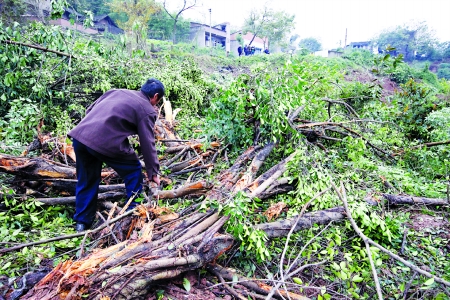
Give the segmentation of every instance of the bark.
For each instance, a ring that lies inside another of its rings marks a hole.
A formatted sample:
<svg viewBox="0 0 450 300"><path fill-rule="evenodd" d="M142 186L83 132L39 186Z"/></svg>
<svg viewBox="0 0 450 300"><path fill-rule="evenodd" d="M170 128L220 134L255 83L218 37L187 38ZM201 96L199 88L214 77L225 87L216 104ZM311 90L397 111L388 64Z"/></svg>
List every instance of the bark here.
<svg viewBox="0 0 450 300"><path fill-rule="evenodd" d="M260 176L253 182L249 185L246 188L247 193L254 195L253 197L257 197L264 192L264 190L268 188L271 184L275 183L278 178L285 172L286 168L286 164L291 158L292 160L293 155L291 155L280 162L271 168L266 172Z"/></svg>
<svg viewBox="0 0 450 300"><path fill-rule="evenodd" d="M413 205L417 204L426 205L431 205L435 206L440 205L450 205L450 203L445 199L428 198L420 197L416 197L408 195L399 195L383 194L383 197L387 200L389 205Z"/></svg>
<svg viewBox="0 0 450 300"><path fill-rule="evenodd" d="M76 179L53 179L51 180L42 180L44 185L48 187L50 187L58 191L64 192L68 192L72 194L75 194L76 185L77 181ZM125 185L123 184L117 184L105 185L101 184L103 185L99 185L99 193L101 193L113 191L120 191L125 190Z"/></svg>
<svg viewBox="0 0 450 300"><path fill-rule="evenodd" d="M187 168L191 168L197 166L199 166L202 162L202 158L200 157L195 157L195 158L185 161L175 164L174 164L168 168L172 173L180 171Z"/></svg>
<svg viewBox="0 0 450 300"><path fill-rule="evenodd" d="M275 143L268 143L264 148L260 150L256 156L253 159L251 163L246 172L236 184L234 188L235 192L241 190L246 186L251 183L268 156L269 156L275 146Z"/></svg>
<svg viewBox="0 0 450 300"><path fill-rule="evenodd" d="M69 196L71 197L67 197L45 198L36 198L35 201L37 201L43 204L44 205L63 205L75 203L76 197L74 196ZM111 191L113 192L99 193L98 196L98 200L100 201L113 200L119 200L125 198L127 196L125 191Z"/></svg>
<svg viewBox="0 0 450 300"><path fill-rule="evenodd" d="M20 176L26 178L32 179L49 178L69 178L73 179L76 178L75 168L67 166L42 158L37 158L17 157L1 154L0 155L0 171L11 174Z"/></svg>
<svg viewBox="0 0 450 300"><path fill-rule="evenodd" d="M76 172L75 168L40 157L32 158L11 156L3 154L0 154L0 171L3 172L29 179L56 179L60 178L65 179L76 179ZM102 172L102 177L110 176L116 172Z"/></svg>
<svg viewBox="0 0 450 300"><path fill-rule="evenodd" d="M180 198L188 195L195 194L200 195L205 193L212 188L212 184L206 181L202 180L189 184L185 185L173 190L158 190L154 196L160 199L171 199ZM119 184L118 185L102 186L101 190L104 190L108 192L98 193L98 201L105 201L118 200L126 198L126 192L123 185ZM71 196L67 197L45 198L36 198L35 200L40 202L46 205L59 205L70 204L75 203L75 196Z"/></svg>
<svg viewBox="0 0 450 300"><path fill-rule="evenodd" d="M333 221L345 219L345 211L343 207L336 207L334 208L304 214L298 221L294 231L304 230L312 227L313 225L318 224L322 225ZM288 234L290 230L297 220L297 217L294 217L283 220L274 222L255 225L253 228L257 230L262 230L266 233L267 237L272 238L284 236Z"/></svg>

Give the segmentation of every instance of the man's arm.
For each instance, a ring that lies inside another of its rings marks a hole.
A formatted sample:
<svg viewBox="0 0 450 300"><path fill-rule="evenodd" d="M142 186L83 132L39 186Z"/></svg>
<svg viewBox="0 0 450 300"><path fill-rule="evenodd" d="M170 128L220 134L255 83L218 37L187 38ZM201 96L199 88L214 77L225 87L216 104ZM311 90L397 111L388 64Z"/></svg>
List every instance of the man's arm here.
<svg viewBox="0 0 450 300"><path fill-rule="evenodd" d="M143 154L148 178L158 184L159 184L159 179L160 167L156 149L155 140L154 128L156 120L156 114L152 114L142 120L138 125L138 133L142 154Z"/></svg>

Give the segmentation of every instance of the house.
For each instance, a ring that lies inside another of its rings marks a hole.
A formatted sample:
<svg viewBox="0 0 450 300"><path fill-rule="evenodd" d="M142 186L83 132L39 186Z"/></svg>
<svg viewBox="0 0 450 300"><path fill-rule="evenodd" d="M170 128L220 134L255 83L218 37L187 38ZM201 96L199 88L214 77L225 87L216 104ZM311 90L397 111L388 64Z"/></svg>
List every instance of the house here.
<svg viewBox="0 0 450 300"><path fill-rule="evenodd" d="M347 44L346 48L355 49L362 49L367 50L375 54L378 53L378 48L374 46L372 42L370 41L365 41L361 42L351 42L348 46Z"/></svg>
<svg viewBox="0 0 450 300"><path fill-rule="evenodd" d="M253 39L254 34L250 32L243 34L242 30L234 33L230 35L231 47L230 45L231 50L229 51L237 56L238 54L238 47L241 46L239 39L242 39L243 46L248 45L249 45L252 40L251 46L255 46L255 54L263 53L264 49L268 47L268 39L257 36Z"/></svg>
<svg viewBox="0 0 450 300"><path fill-rule="evenodd" d="M94 24L94 28L100 33L108 32L114 34L122 34L125 32L120 28L119 28L117 24L107 15L103 15L101 16L94 16L94 21L93 19Z"/></svg>
<svg viewBox="0 0 450 300"><path fill-rule="evenodd" d="M114 34L121 34L125 32L120 28L117 25L108 15L94 16L93 20L94 26L91 28L86 28L82 25L86 17L73 9L69 8L65 8L63 15L60 19L50 20L49 23L54 25L58 25L64 28L72 29L89 34L97 34L107 32ZM48 17L51 9L51 5L50 0L35 1L37 2L29 1L27 2L28 6L28 13L26 16L29 20L36 21L43 21L44 17Z"/></svg>
<svg viewBox="0 0 450 300"><path fill-rule="evenodd" d="M190 40L196 43L199 47L209 47L210 45L217 46L223 46L228 53L230 50L230 26L228 22L212 26L207 25L195 22L190 22Z"/></svg>

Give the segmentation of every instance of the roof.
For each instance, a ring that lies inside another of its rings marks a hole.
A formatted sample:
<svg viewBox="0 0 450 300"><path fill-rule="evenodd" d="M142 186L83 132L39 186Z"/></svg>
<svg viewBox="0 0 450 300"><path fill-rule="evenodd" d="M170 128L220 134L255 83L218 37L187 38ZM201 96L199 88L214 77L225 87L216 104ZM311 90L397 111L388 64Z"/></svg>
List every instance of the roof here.
<svg viewBox="0 0 450 300"><path fill-rule="evenodd" d="M94 25L93 27L102 31L107 30L107 31L115 34L119 34L125 32L108 16L110 15L101 15L99 16L94 16L93 19ZM69 20L71 15L75 15L77 19L78 22L82 22L87 18L83 15L70 8L65 8L64 14L63 15L63 19L65 19ZM103 20L104 20L109 24L107 25L98 23Z"/></svg>
<svg viewBox="0 0 450 300"><path fill-rule="evenodd" d="M250 32L245 33L247 34L242 34L242 30L240 30L230 35L230 39L231 41L236 40L238 35L241 35L244 41L250 42L252 39L254 34ZM263 43L261 44L267 43L267 39L268 40L266 37L262 37L262 38L258 36L257 35L253 41L254 42Z"/></svg>
<svg viewBox="0 0 450 300"><path fill-rule="evenodd" d="M226 32L226 30L222 30L221 26L225 25L226 26L230 24L227 22L223 23L217 24L213 26L211 26L211 28L225 32ZM210 27L210 25L208 25L196 22L190 22L191 27L203 27L210 28Z"/></svg>

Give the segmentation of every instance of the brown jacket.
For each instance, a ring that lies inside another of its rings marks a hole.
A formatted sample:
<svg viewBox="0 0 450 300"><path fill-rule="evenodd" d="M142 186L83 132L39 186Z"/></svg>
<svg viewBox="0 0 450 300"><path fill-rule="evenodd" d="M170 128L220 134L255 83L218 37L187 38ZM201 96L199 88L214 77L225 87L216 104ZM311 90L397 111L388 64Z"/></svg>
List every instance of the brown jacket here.
<svg viewBox="0 0 450 300"><path fill-rule="evenodd" d="M137 155L130 145L128 140L128 136L136 134L138 135L147 173L150 179L154 175L159 174L159 163L156 150L154 128L157 117L157 113L147 97L140 91L135 91L121 89L108 91L95 101L86 111L86 115L77 126L68 133L68 135L96 151L106 156L114 158L120 158L126 160L132 160L137 159Z"/></svg>

